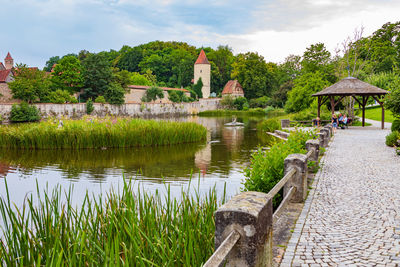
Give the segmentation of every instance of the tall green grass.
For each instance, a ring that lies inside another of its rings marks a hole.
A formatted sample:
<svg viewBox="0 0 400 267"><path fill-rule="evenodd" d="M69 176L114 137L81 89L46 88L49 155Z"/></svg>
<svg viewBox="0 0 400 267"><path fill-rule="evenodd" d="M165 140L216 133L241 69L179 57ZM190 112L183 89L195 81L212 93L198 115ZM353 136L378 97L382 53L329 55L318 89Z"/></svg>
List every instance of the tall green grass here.
<svg viewBox="0 0 400 267"><path fill-rule="evenodd" d="M224 195L221 201L217 200L215 189L211 189L206 196L200 197L198 192L191 196L184 190L180 200L172 198L169 188L165 197L156 192L152 195L141 189L135 194L131 182L125 182L122 192L118 194L112 191L104 198L86 196L81 207L77 208L71 203L72 189L63 193L59 187L50 193L41 194L37 188L37 201L31 196L26 199L22 207L18 209L10 201L8 190L6 198L0 198L0 212L5 226L2 233L3 238L0 244L0 264L4 266L117 266L121 265L132 266L199 266L205 262L213 252L215 227L213 215L219 205L223 203Z"/></svg>
<svg viewBox="0 0 400 267"><path fill-rule="evenodd" d="M59 122L56 120L50 120L37 123L3 126L0 127L0 147L7 148L30 149L56 149L71 148L75 149L90 148L99 148L149 146L169 145L181 143L197 142L206 139L206 134L207 130L204 126L190 122L179 122L161 121L137 119L105 118L106 119L87 118L79 120L64 120L62 128L58 126Z"/></svg>

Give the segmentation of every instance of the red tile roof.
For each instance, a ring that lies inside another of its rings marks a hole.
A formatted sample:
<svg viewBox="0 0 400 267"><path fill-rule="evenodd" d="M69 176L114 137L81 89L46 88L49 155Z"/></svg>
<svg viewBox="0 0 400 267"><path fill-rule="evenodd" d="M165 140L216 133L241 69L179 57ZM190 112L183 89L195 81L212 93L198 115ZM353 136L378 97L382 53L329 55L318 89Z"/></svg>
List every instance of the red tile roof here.
<svg viewBox="0 0 400 267"><path fill-rule="evenodd" d="M149 88L153 86L132 85L128 85L128 88L131 89L136 89L147 90ZM174 91L179 91L188 92L188 90L184 89L176 88L160 87L159 88L165 91L173 90Z"/></svg>
<svg viewBox="0 0 400 267"><path fill-rule="evenodd" d="M0 64L0 70L5 70L5 67L1 61Z"/></svg>
<svg viewBox="0 0 400 267"><path fill-rule="evenodd" d="M222 92L222 94L243 94L244 96L244 92L242 87L238 81L236 80L229 80L226 84Z"/></svg>
<svg viewBox="0 0 400 267"><path fill-rule="evenodd" d="M0 70L0 82L2 82L2 83L6 82L7 77L10 75L11 71L11 69L7 69L9 70Z"/></svg>
<svg viewBox="0 0 400 267"><path fill-rule="evenodd" d="M203 49L202 49L197 60L196 60L195 64L210 64Z"/></svg>
<svg viewBox="0 0 400 267"><path fill-rule="evenodd" d="M13 59L10 54L9 51L5 59L6 60L12 59L11 60Z"/></svg>

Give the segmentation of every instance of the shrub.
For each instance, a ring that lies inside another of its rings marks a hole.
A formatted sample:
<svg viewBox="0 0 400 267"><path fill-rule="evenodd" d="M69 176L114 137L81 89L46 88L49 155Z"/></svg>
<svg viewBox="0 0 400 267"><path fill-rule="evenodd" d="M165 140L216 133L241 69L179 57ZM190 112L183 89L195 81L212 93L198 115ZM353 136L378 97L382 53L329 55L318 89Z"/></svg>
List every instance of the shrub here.
<svg viewBox="0 0 400 267"><path fill-rule="evenodd" d="M176 103L185 102L190 102L190 98L187 97L183 91L168 90L168 99L172 102Z"/></svg>
<svg viewBox="0 0 400 267"><path fill-rule="evenodd" d="M392 133L393 132L395 131L400 132L400 119L395 119L392 124L391 129Z"/></svg>
<svg viewBox="0 0 400 267"><path fill-rule="evenodd" d="M40 113L38 109L35 106L29 105L25 102L20 103L22 104L14 104L12 107L10 115L10 121L13 122L32 122L39 121L40 119Z"/></svg>
<svg viewBox="0 0 400 267"><path fill-rule="evenodd" d="M105 96L99 96L95 99L95 103L99 103L104 104L106 103L106 101L104 97Z"/></svg>
<svg viewBox="0 0 400 267"><path fill-rule="evenodd" d="M164 94L162 89L158 87L154 86L147 89L145 94L142 98L142 102L149 102L157 100L157 98L161 99L164 98Z"/></svg>
<svg viewBox="0 0 400 267"><path fill-rule="evenodd" d="M277 119L268 119L262 121L257 124L257 129L261 131L268 132L273 132L276 130L280 130L281 128L280 121Z"/></svg>
<svg viewBox="0 0 400 267"><path fill-rule="evenodd" d="M124 88L119 84L117 83L111 83L108 87L104 94L104 97L107 102L111 104L119 105L124 104L125 92Z"/></svg>
<svg viewBox="0 0 400 267"><path fill-rule="evenodd" d="M257 98L249 100L249 106L252 108L263 108L267 107L267 106L271 99L269 97L265 96Z"/></svg>
<svg viewBox="0 0 400 267"><path fill-rule="evenodd" d="M284 170L284 160L289 154L298 153L306 153L305 146L306 141L311 138L315 138L314 132L310 131L309 132L299 131L291 133L287 141L285 142L280 142L272 146L269 151L264 151L260 149L252 154L250 166L245 169L245 175L247 178L244 183L244 191L255 191L267 193L283 178ZM273 201L274 203L274 208L278 206L282 198L278 193Z"/></svg>
<svg viewBox="0 0 400 267"><path fill-rule="evenodd" d="M62 90L58 89L55 91L53 91L49 93L48 97L48 101L51 103L63 104L68 102L72 102L77 99L70 95L70 93L66 90Z"/></svg>
<svg viewBox="0 0 400 267"><path fill-rule="evenodd" d="M397 141L400 137L400 136L399 132L395 131L392 132L388 135L386 137L386 142L385 142L387 146L393 147L394 146L397 144Z"/></svg>
<svg viewBox="0 0 400 267"><path fill-rule="evenodd" d="M86 112L87 114L91 114L94 110L93 102L91 98L87 100L86 105Z"/></svg>
<svg viewBox="0 0 400 267"><path fill-rule="evenodd" d="M223 96L220 102L221 105L225 108L229 109L233 109L234 108L234 104L235 98L230 95L226 95L224 96Z"/></svg>
<svg viewBox="0 0 400 267"><path fill-rule="evenodd" d="M243 107L246 103L247 105L247 99L244 97L237 97L236 99L235 97L234 104L233 102L235 108L238 110L243 110Z"/></svg>

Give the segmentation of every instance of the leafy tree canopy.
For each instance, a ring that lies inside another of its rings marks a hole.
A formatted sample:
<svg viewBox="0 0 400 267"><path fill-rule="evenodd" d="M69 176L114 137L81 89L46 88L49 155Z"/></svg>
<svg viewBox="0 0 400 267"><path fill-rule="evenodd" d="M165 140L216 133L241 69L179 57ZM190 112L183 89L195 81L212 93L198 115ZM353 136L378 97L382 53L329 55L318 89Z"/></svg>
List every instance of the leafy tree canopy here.
<svg viewBox="0 0 400 267"><path fill-rule="evenodd" d="M82 87L84 83L82 72L83 72L83 68L80 62L77 57L71 56L67 56L62 58L54 68L51 74L50 80L54 89L66 90L70 93L78 92Z"/></svg>

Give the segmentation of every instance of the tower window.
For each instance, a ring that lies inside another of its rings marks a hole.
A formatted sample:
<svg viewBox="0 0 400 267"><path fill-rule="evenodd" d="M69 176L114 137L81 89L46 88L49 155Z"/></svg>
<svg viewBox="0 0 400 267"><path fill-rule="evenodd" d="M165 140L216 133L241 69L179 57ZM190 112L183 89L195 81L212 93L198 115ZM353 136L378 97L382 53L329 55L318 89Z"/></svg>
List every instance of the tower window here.
<svg viewBox="0 0 400 267"><path fill-rule="evenodd" d="M200 73L202 73L202 70L200 70Z"/></svg>

